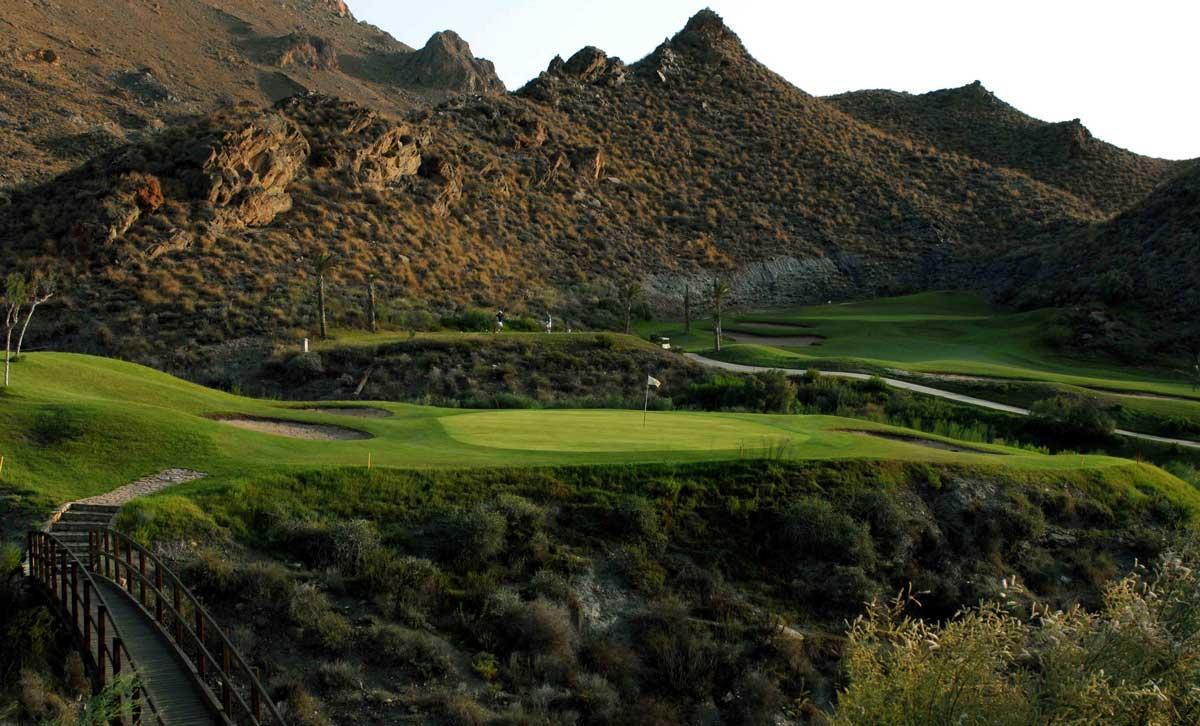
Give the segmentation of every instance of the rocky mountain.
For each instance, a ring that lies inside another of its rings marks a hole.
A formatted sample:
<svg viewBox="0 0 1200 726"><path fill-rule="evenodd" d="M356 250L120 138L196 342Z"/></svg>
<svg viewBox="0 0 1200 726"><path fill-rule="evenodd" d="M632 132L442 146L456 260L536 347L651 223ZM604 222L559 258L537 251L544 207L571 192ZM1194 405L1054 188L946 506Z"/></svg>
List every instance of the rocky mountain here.
<svg viewBox="0 0 1200 726"><path fill-rule="evenodd" d="M39 180L79 164L108 149L144 139L165 126L177 125L211 112L245 103L261 107L297 93L315 91L346 98L395 117L458 93L504 92L490 62L473 57L467 44L452 33L437 33L425 48L415 51L373 26L356 21L342 0L5 0L0 27L0 189Z"/></svg>
<svg viewBox="0 0 1200 726"><path fill-rule="evenodd" d="M1055 123L1040 121L1010 106L977 81L969 85L917 95L886 90L850 92L825 99L847 113L878 128L948 152L962 153L995 166L1016 170L1071 193L1105 213L1115 213L1135 204L1181 167L1181 163L1141 156L1096 139L1078 119Z"/></svg>
<svg viewBox="0 0 1200 726"><path fill-rule="evenodd" d="M331 306L337 324L359 324L367 280L373 280L385 318L399 323L472 304L554 312L569 324L592 325L616 282L641 277L654 305L673 305L684 281L699 285L718 274L731 280L737 302L759 304L864 296L905 290L972 287L1025 302L1036 283L1040 301L1072 288L1068 251L1096 230L1132 229L1138 207L1110 221L1116 202L1089 198L1061 166L989 162L983 152L946 148L871 125L831 101L804 93L757 62L715 13L703 11L646 57L630 65L593 47L551 61L546 71L517 92L459 95L401 118L363 102L317 93L296 94L269 107L242 103L150 133L48 182L15 188L0 212L0 238L29 264L65 264L77 281L68 308L46 316L59 343L186 369L191 351L251 336L298 336L313 322L312 259L335 250L342 262L331 278ZM445 78L477 92L499 89L452 59L467 56L457 36L441 32L421 52L395 52L374 68L382 77ZM356 61L305 42L315 31L299 35L287 66L310 69L335 61L340 69ZM1142 159L1111 179L1116 183L1157 162ZM1172 240L1190 232L1185 218Z"/></svg>

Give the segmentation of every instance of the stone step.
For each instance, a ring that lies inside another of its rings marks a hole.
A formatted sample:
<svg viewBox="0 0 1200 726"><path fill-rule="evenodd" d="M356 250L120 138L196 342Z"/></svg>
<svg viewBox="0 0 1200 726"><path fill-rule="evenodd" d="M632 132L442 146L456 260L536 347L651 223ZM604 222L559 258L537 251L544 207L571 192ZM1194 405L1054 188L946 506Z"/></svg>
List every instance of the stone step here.
<svg viewBox="0 0 1200 726"><path fill-rule="evenodd" d="M112 514L105 512L93 512L78 510L72 508L62 513L58 521L60 522L81 523L93 523L99 525L107 525L112 520Z"/></svg>
<svg viewBox="0 0 1200 726"><path fill-rule="evenodd" d="M80 503L77 502L70 505L69 511L73 511L114 514L120 509L120 505L108 505Z"/></svg>
<svg viewBox="0 0 1200 726"><path fill-rule="evenodd" d="M56 535L66 532L76 533L80 532L84 533L101 529L106 523L100 524L88 522L65 521L61 519L52 525L50 531Z"/></svg>

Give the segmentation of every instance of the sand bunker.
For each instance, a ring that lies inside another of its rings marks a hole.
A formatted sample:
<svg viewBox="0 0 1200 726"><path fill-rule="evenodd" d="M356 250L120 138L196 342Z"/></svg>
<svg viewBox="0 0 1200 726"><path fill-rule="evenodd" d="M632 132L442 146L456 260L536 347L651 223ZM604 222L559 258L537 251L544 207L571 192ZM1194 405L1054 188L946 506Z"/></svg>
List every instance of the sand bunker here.
<svg viewBox="0 0 1200 726"><path fill-rule="evenodd" d="M817 336L766 336L736 332L724 332L723 337L741 343L752 343L762 345L778 347L805 347L822 344L824 338Z"/></svg>
<svg viewBox="0 0 1200 726"><path fill-rule="evenodd" d="M391 417L393 414L389 411L383 409L371 407L354 407L347 406L343 407L310 407L296 410L345 416L363 418L382 418Z"/></svg>
<svg viewBox="0 0 1200 726"><path fill-rule="evenodd" d="M793 331L799 329L808 329L813 327L813 325L806 323L766 322L744 321L738 327L756 328L768 330L776 330Z"/></svg>
<svg viewBox="0 0 1200 726"><path fill-rule="evenodd" d="M951 452L993 455L1006 455L999 452L971 447L942 441L907 435L881 431L841 429L839 430L848 433L872 436Z"/></svg>
<svg viewBox="0 0 1200 726"><path fill-rule="evenodd" d="M308 440L359 440L372 438L371 434L354 429L331 425L276 419L231 415L221 415L211 417L222 423L236 427L284 437Z"/></svg>

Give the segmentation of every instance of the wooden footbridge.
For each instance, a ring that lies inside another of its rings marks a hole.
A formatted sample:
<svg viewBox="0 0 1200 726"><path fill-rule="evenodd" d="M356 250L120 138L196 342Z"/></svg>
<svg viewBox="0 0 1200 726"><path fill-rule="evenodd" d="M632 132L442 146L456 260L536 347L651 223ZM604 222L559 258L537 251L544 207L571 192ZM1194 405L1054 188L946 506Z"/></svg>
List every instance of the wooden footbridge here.
<svg viewBox="0 0 1200 726"><path fill-rule="evenodd" d="M103 524L112 518L106 507L73 504L51 531L28 533L28 575L39 583L76 640L96 692L123 676L133 675L134 690L128 707L127 721L168 726L189 726L193 724L249 725L286 723L255 674L202 605L160 559L121 533Z"/></svg>

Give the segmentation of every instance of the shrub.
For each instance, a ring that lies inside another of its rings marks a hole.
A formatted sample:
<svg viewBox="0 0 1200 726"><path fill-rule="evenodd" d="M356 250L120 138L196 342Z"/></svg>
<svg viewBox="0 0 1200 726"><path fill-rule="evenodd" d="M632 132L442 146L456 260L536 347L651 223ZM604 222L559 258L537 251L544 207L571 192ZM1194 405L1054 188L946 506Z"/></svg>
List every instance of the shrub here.
<svg viewBox="0 0 1200 726"><path fill-rule="evenodd" d="M334 650L342 650L348 645L352 634L352 627L345 617L335 611L327 596L311 583L304 583L296 587L288 608L288 614L294 624L301 628L307 636L327 648Z"/></svg>
<svg viewBox="0 0 1200 726"><path fill-rule="evenodd" d="M677 600L665 600L654 604L631 623L646 665L654 674L652 681L660 690L682 699L699 698L712 691L712 680L716 666L716 649L710 637L690 623L687 609Z"/></svg>
<svg viewBox="0 0 1200 726"><path fill-rule="evenodd" d="M362 576L370 590L383 600L385 610L390 614L400 613L413 621L423 619L425 613L434 605L445 589L445 576L435 564L426 559L398 555L384 548L379 548L368 556L364 566Z"/></svg>
<svg viewBox="0 0 1200 726"><path fill-rule="evenodd" d="M243 570L240 577L245 595L253 606L262 609L282 611L289 605L295 587L292 576L285 567L275 562L254 561L247 565Z"/></svg>
<svg viewBox="0 0 1200 726"><path fill-rule="evenodd" d="M478 506L470 509L453 510L435 521L427 533L431 545L441 559L466 569L474 569L477 565L493 558L503 551L507 527L507 523L503 515L487 507Z"/></svg>
<svg viewBox="0 0 1200 726"><path fill-rule="evenodd" d="M577 635L566 608L543 598L539 598L508 614L501 626L506 633L513 648L536 654L551 655L563 658L574 658L577 648Z"/></svg>
<svg viewBox="0 0 1200 726"><path fill-rule="evenodd" d="M367 559L380 545L379 536L374 524L364 519L355 519L347 521L338 521L329 527L329 536L332 541L334 562L346 575L355 576L361 572Z"/></svg>
<svg viewBox="0 0 1200 726"><path fill-rule="evenodd" d="M1048 434L1065 443L1074 442L1092 443L1109 439L1115 427L1114 420L1097 400L1089 397L1064 395L1059 395L1038 401L1031 408L1031 419Z"/></svg>
<svg viewBox="0 0 1200 726"><path fill-rule="evenodd" d="M630 495L622 498L618 503L614 511L616 523L620 533L626 536L644 540L658 540L661 536L658 514L655 507L650 501L640 496Z"/></svg>
<svg viewBox="0 0 1200 726"><path fill-rule="evenodd" d="M781 555L780 562L788 566L815 560L852 565L870 565L875 559L873 544L865 526L850 516L836 510L830 502L816 497L804 497L780 514L778 526L774 534L775 544Z"/></svg>
<svg viewBox="0 0 1200 726"><path fill-rule="evenodd" d="M446 641L429 633L389 624L376 624L366 634L362 644L371 659L379 664L402 667L411 673L426 679L442 677L454 672L454 651Z"/></svg>
<svg viewBox="0 0 1200 726"><path fill-rule="evenodd" d="M728 712L730 723L748 726L771 726L776 723L775 719L784 702L784 698L775 682L763 671L755 669L746 672L736 682L732 692L733 697L729 703Z"/></svg>
<svg viewBox="0 0 1200 726"><path fill-rule="evenodd" d="M295 384L303 384L322 376L325 372L324 362L320 354L316 352L299 353L291 357L285 365L285 374L288 380Z"/></svg>
<svg viewBox="0 0 1200 726"><path fill-rule="evenodd" d="M360 687L363 682L363 671L361 665L353 664L343 660L339 660L331 662L322 662L317 669L316 680L325 691L341 691Z"/></svg>
<svg viewBox="0 0 1200 726"><path fill-rule="evenodd" d="M905 598L898 598L889 605L874 604L852 625L844 658L848 682L832 720L834 724L969 723L989 724L1072 723L1162 724L1188 722L1200 706L1196 664L1200 658L1196 613L1200 611L1200 546L1194 540L1163 556L1152 574L1142 569L1106 587L1100 611L1091 612L1077 606L1063 612L1038 608L1028 617L1017 616L998 604L984 604L940 625L907 617ZM1028 595L1017 585L1012 585L1009 600Z"/></svg>

